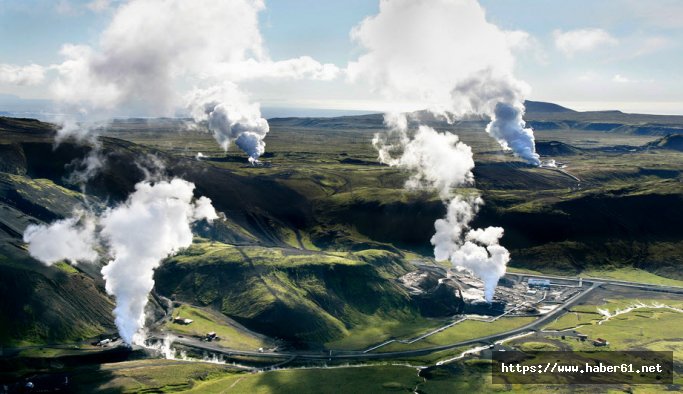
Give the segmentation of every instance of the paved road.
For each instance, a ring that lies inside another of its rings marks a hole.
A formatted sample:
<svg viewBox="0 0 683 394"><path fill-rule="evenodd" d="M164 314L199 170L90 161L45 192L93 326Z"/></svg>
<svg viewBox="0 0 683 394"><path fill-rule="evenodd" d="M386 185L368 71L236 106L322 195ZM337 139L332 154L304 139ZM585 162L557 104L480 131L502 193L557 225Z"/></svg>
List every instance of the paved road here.
<svg viewBox="0 0 683 394"><path fill-rule="evenodd" d="M283 359L291 360L295 358L300 359L330 360L361 359L380 359L399 358L409 356L418 356L468 345L482 343L490 343L526 332L538 329L550 320L559 317L565 313L573 306L594 290L603 285L607 285L641 289L650 291L665 292L677 294L683 294L683 287L656 285L610 279L584 278L582 282L590 287L574 296L556 309L528 324L505 332L444 345L426 348L402 351L375 353L366 353L362 350L356 351L334 351L330 353L322 352L264 352L227 349L211 342L206 342L192 338L175 338L174 343L197 349L219 354L256 357L260 358ZM578 280L578 277L566 277L550 275L541 275L521 273L510 273L506 275L515 276L519 278L530 277L547 279ZM50 345L21 347L4 349L8 353L38 347L65 347L74 345L56 344ZM155 337L161 341L162 336Z"/></svg>
<svg viewBox="0 0 683 394"><path fill-rule="evenodd" d="M231 355L250 356L264 358L314 359L319 360L380 359L399 358L409 356L419 356L441 351L474 344L490 343L526 332L537 330L551 320L561 316L593 291L601 286L606 285L634 288L645 290L678 294L683 294L683 287L646 284L642 283L600 278L583 278L584 285L591 285L587 289L577 294L556 309L544 315L527 325L501 333L491 335L439 346L419 349L400 351L377 353L358 351L334 351L330 353L296 352L267 352L245 351L226 349L214 344L188 338L179 338L174 342L190 347L222 354ZM540 275L520 273L511 273L507 275L515 276L519 278L530 277L548 279L579 280L579 277L566 277L550 275Z"/></svg>
<svg viewBox="0 0 683 394"><path fill-rule="evenodd" d="M601 284L625 287L634 288L651 291L665 292L677 294L683 294L683 287L666 285L660 285L637 282L619 280L603 278L583 277L583 283L601 282ZM506 276L516 276L521 279L521 278L528 277L545 279L572 280L578 281L580 277L570 277L550 275L542 275L522 273L507 273Z"/></svg>
<svg viewBox="0 0 683 394"><path fill-rule="evenodd" d="M217 353L228 355L251 356L263 358L290 358L323 360L360 359L383 359L425 355L435 352L478 343L491 343L521 333L537 329L549 320L565 313L570 308L595 289L603 284L599 282L593 282L589 288L573 297L562 306L526 325L505 332L444 345L412 350L377 353L365 353L361 351L333 351L329 353L295 352L267 352L245 351L226 349L211 343L189 338L178 338L174 342L190 347Z"/></svg>

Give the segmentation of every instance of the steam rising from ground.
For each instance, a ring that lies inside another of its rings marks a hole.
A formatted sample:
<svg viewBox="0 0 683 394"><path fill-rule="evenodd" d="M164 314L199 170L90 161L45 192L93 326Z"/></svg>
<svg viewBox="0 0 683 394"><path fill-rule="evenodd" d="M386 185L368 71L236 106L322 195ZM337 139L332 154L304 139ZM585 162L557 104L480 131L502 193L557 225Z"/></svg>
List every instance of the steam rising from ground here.
<svg viewBox="0 0 683 394"><path fill-rule="evenodd" d="M73 217L57 221L49 225L29 225L24 232L23 239L28 245L28 250L30 255L46 264L50 265L66 259L75 265L78 261L93 262L99 257L95 249L96 242L95 233L95 219L83 212L76 212Z"/></svg>
<svg viewBox="0 0 683 394"><path fill-rule="evenodd" d="M533 133L522 120L524 112L523 101L528 89L527 85L513 77L514 58L511 49L514 43L511 38L520 36L519 32L504 31L486 20L484 11L476 0L437 0L430 2L420 2L408 0L381 0L379 14L367 18L352 31L352 36L367 52L356 61L349 64L347 70L350 80L367 82L392 102L412 102L450 120L467 115L485 115L492 119L486 130L504 147L531 164L540 164L535 150Z"/></svg>
<svg viewBox="0 0 683 394"><path fill-rule="evenodd" d="M248 99L244 93L240 92L236 85L231 83L226 83L221 86L214 87L209 89L197 89L189 95L188 106L191 110L191 114L196 122L205 122L216 140L226 152L233 142L247 154L250 162L255 163L265 150L265 144L264 139L269 130L268 122L261 116L259 105L254 103L249 103Z"/></svg>
<svg viewBox="0 0 683 394"><path fill-rule="evenodd" d="M366 51L357 61L349 64L347 71L351 80L366 81L393 103L413 102L450 121L466 115L485 115L491 119L485 130L504 148L534 166L540 163L531 129L525 127L523 101L528 87L513 77L512 35L519 37L518 32L506 32L486 21L484 11L476 0L437 0L430 2L418 2L410 0L381 0L379 14L367 18L352 31L352 35ZM474 163L470 147L460 141L456 135L440 132L423 125L411 132L407 116L397 113L387 113L384 118L389 132L376 135L373 141L381 162L407 170L412 173L405 186L410 189L427 187L437 191L447 208L447 216L435 222L435 233L431 240L436 260L449 260L456 266L469 269L484 281L486 301L491 301L499 278L503 275L510 257L508 251L498 243L503 234L503 228L470 229L470 224L484 201L478 196L465 196L455 193L453 189L472 184Z"/></svg>
<svg viewBox="0 0 683 394"><path fill-rule="evenodd" d="M54 97L68 114L89 119L109 118L114 115L172 116L187 103L195 121L206 123L221 147L227 149L233 142L246 152L253 163L265 150L263 139L268 131L268 124L261 116L258 104L253 104L238 83L256 79L304 79L327 80L336 78L340 70L332 64L322 64L307 55L275 62L267 56L259 28L258 14L265 8L262 0L128 0L117 8L109 25L102 33L97 46L65 44L60 51L66 61L53 67L59 74L51 89ZM88 128L75 124L74 119L66 119L59 135L82 138L90 133Z"/></svg>
<svg viewBox="0 0 683 394"><path fill-rule="evenodd" d="M154 285L153 274L163 259L190 245L192 241L191 223L204 219L211 221L218 217L210 199L201 197L193 201L194 184L180 179L153 183L146 181L138 183L127 201L102 213L97 220L97 232L94 218L87 216L76 217L58 221L50 225L28 226L23 239L29 243L29 253L37 259L49 265L64 259L72 261L94 261L97 257L95 250L98 239L107 246L111 260L102 269L107 292L116 298L115 321L122 339L128 344L141 339L136 337L144 326L144 310L148 300L148 296Z"/></svg>

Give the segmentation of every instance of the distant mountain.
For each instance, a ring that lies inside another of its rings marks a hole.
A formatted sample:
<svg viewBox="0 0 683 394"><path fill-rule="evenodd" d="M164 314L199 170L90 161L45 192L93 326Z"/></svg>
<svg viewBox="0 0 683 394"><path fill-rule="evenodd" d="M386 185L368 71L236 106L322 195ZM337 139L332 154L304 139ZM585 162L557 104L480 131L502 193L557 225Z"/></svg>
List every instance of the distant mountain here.
<svg viewBox="0 0 683 394"><path fill-rule="evenodd" d="M540 155L547 156L567 156L572 155L581 154L581 150L573 146L562 142L556 141L536 141L536 150Z"/></svg>
<svg viewBox="0 0 683 394"><path fill-rule="evenodd" d="M670 150L683 151L683 134L670 134L649 143L644 147L649 148L668 149Z"/></svg>
<svg viewBox="0 0 683 394"><path fill-rule="evenodd" d="M577 112L577 111L561 106L557 104L546 102L534 101L526 100L524 103L526 109L526 113L573 113Z"/></svg>

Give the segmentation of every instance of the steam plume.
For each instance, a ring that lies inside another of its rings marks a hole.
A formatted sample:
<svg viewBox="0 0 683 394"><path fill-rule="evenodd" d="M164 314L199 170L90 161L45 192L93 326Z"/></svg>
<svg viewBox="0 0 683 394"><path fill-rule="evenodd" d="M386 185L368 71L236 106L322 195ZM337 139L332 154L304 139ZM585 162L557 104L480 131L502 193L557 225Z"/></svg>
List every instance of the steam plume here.
<svg viewBox="0 0 683 394"><path fill-rule="evenodd" d="M148 300L148 295L154 286L153 273L163 259L190 245L192 241L191 222L203 219L212 220L218 217L208 198L202 197L192 204L194 184L180 179L175 179L169 182L159 182L155 184L143 182L137 184L135 192L131 194L126 202L105 212L100 220L102 227L101 235L107 240L113 259L102 270L107 292L116 297L116 307L114 311L117 326L124 341L129 344L133 342L135 336L144 325L144 309Z"/></svg>
<svg viewBox="0 0 683 394"><path fill-rule="evenodd" d="M436 0L432 2L417 2L410 0L381 0L379 14L367 18L352 31L352 35L366 51L357 61L349 64L347 72L352 81L366 81L393 103L412 102L450 120L470 114L486 115L491 119L486 130L501 146L531 164L539 165L532 130L525 127L523 102L528 86L512 77L513 61L509 33L486 21L484 11L475 0ZM435 222L435 233L431 240L436 260L450 260L454 265L469 269L484 281L486 301L491 301L499 278L504 274L509 257L508 251L498 243L503 234L503 228L471 229L470 225L484 201L478 196L462 197L453 190L472 183L474 162L471 149L452 134L439 132L421 125L411 133L406 115L390 112L385 115L385 123L389 129L387 133L376 135L373 141L381 162L407 170L412 174L406 183L407 188L428 187L437 191L447 208L447 216Z"/></svg>
<svg viewBox="0 0 683 394"><path fill-rule="evenodd" d="M392 102L412 102L450 120L470 114L486 115L492 120L487 128L488 133L497 140L503 149L510 150L530 164L539 165L532 130L526 127L522 117L524 113L524 97L529 89L527 85L513 77L514 58L512 54L513 43L510 39L511 32L504 31L486 20L484 11L476 0L437 0L430 2L419 2L408 0L381 0L379 14L367 18L352 30L352 36L367 52L349 65L346 72L352 81L365 81Z"/></svg>
<svg viewBox="0 0 683 394"><path fill-rule="evenodd" d="M98 239L108 247L111 260L102 269L107 292L116 298L115 319L120 335L128 345L139 339L144 323L144 309L148 300L148 296L154 285L153 274L163 259L190 245L192 241L191 223L204 219L211 221L218 217L210 199L201 197L193 201L194 184L177 178L172 180L153 183L146 181L138 183L126 202L105 211L99 218L83 215L58 221L50 225L29 226L24 233L24 239L29 245L29 254L48 265L66 259L74 263L78 261L95 261L98 257L95 247Z"/></svg>
<svg viewBox="0 0 683 394"><path fill-rule="evenodd" d="M249 103L247 96L231 83L226 83L221 86L205 89L196 89L189 97L188 104L195 122L205 122L216 140L226 152L233 142L247 154L250 162L255 163L265 150L265 144L264 139L269 130L268 122L261 116L259 104Z"/></svg>
<svg viewBox="0 0 683 394"><path fill-rule="evenodd" d="M261 117L258 104L251 104L237 83L258 79L302 79L327 80L335 78L340 70L332 64L322 64L308 56L275 61L266 56L257 16L265 7L262 0L128 0L117 8L109 25L102 33L97 47L68 44L62 47L63 63L55 66L59 76L51 89L55 98L72 117L84 117L89 120L107 118L114 115L173 116L190 99L189 107L195 120L207 123L218 143L225 149L233 142L246 152L251 162L255 162L265 149L264 138L268 131L267 122ZM86 128L74 127L73 119L68 119L59 135L82 138L91 132Z"/></svg>
<svg viewBox="0 0 683 394"><path fill-rule="evenodd" d="M23 239L29 245L28 250L30 255L47 265L51 265L62 260L67 260L76 265L77 261L92 262L96 260L98 256L95 250L96 241L95 232L95 220L83 212L77 212L74 217L60 220L48 225L29 225L24 232Z"/></svg>

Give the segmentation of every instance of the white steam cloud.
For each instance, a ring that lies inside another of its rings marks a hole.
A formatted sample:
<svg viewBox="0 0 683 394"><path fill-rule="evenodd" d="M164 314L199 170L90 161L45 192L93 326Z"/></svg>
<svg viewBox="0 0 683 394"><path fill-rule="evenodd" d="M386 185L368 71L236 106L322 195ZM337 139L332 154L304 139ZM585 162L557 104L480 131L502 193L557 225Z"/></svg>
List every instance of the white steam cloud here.
<svg viewBox="0 0 683 394"><path fill-rule="evenodd" d="M373 142L380 155L380 160L384 163L407 170L412 174L404 186L409 189L432 188L438 191L442 199L448 199L451 195L451 188L473 182L473 175L471 171L474 166L471 148L467 145L459 141L458 136L450 133L440 133L427 126L420 126L413 138L409 138L403 129L391 129L394 133L399 134L398 142L394 144L387 144L386 136L379 134L374 137ZM402 149L397 153L401 156L396 157L392 156L393 150Z"/></svg>
<svg viewBox="0 0 683 394"><path fill-rule="evenodd" d="M506 266L510 259L510 255L506 248L498 244L503 235L504 230L500 227L488 227L484 229L470 229L469 224L474 218L483 201L480 197L468 198L457 196L448 203L446 217L435 222L436 231L431 241L434 246L434 252L436 260L450 260L455 266L466 268L482 279L484 286L484 295L487 301L491 302L499 279L505 274Z"/></svg>
<svg viewBox="0 0 683 394"><path fill-rule="evenodd" d="M55 68L59 75L52 87L53 95L68 113L91 119L108 118L115 114L138 114L148 116L170 116L187 104L197 122L206 121L219 144L226 150L233 142L246 152L251 162L256 161L266 148L263 139L268 131L267 122L261 116L258 104L251 103L248 96L237 84L242 81L269 79L295 79L329 80L337 77L341 70L331 64L322 64L308 56L276 61L266 56L257 16L265 7L262 0L129 0L115 9L111 22L101 35L96 48L84 45L64 45L61 51L66 60ZM82 138L90 132L78 127L63 127L59 134Z"/></svg>
<svg viewBox="0 0 683 394"><path fill-rule="evenodd" d="M192 241L191 223L204 219L211 221L218 217L210 199L201 197L193 201L194 184L177 178L172 180L153 183L146 181L138 183L126 202L107 210L97 219L84 215L59 221L47 226L29 226L24 233L24 239L29 245L29 254L48 265L66 259L73 261L95 261L98 257L95 247L99 239L108 248L111 259L102 269L107 292L116 298L116 306L114 312L116 324L123 340L129 344L141 339L145 316L144 310L148 300L148 296L154 285L153 274L163 259L190 245Z"/></svg>
<svg viewBox="0 0 683 394"><path fill-rule="evenodd" d="M39 65L33 64L26 66L19 66L8 64L0 64L0 84L10 84L23 86L39 84L44 81L46 69Z"/></svg>
<svg viewBox="0 0 683 394"><path fill-rule="evenodd" d="M484 10L475 0L437 0L430 2L419 2L408 0L381 0L379 14L367 18L352 31L352 35L366 51L357 61L349 64L347 72L352 81L366 81L393 103L416 102L430 111L449 120L471 114L487 115L492 119L485 130L504 148L531 164L539 165L539 157L536 153L532 129L525 128L523 102L528 86L512 77L514 61L509 33L486 21ZM440 133L429 127L421 126L411 132L406 115L391 112L385 115L385 123L389 129L388 133L376 135L373 141L381 162L407 170L412 174L406 183L408 189L426 187L436 190L447 207L447 216L435 222L435 233L431 240L436 260L449 260L456 266L467 268L483 280L485 300L491 302L499 278L504 274L510 257L508 251L498 243L503 234L503 228L471 229L470 225L484 201L478 196L464 197L456 194L455 189L472 183L474 163L471 149L451 133Z"/></svg>
<svg viewBox="0 0 683 394"><path fill-rule="evenodd" d="M188 104L195 122L205 122L219 144L226 152L233 142L247 154L250 162L255 163L265 150L265 144L264 139L269 130L268 122L261 115L259 105L248 101L247 97L233 83L226 83L221 86L214 87L209 89L197 89L189 95Z"/></svg>
<svg viewBox="0 0 683 394"><path fill-rule="evenodd" d="M76 265L77 261L92 262L96 260L98 255L95 249L96 242L95 231L95 220L83 212L77 212L74 217L60 220L48 225L29 225L24 232L23 239L28 245L29 254L33 257L47 265L51 265L60 261L67 260Z"/></svg>
<svg viewBox="0 0 683 394"><path fill-rule="evenodd" d="M105 212L100 219L102 227L101 234L107 241L113 259L102 269L107 292L116 297L115 320L121 336L126 343L131 344L144 325L144 309L148 301L148 296L154 285L153 274L163 259L174 254L179 250L191 245L192 239L191 222L203 219L212 220L218 217L207 197L200 198L196 203L192 203L194 184L180 179L175 179L169 182L159 182L155 184L143 182L137 184L135 192L131 194L126 202Z"/></svg>
<svg viewBox="0 0 683 394"><path fill-rule="evenodd" d="M352 30L352 37L367 51L358 60L349 64L347 74L352 81L365 81L393 102L417 102L432 112L450 119L470 114L486 115L492 119L486 130L505 148L534 166L539 164L532 130L525 127L523 101L528 89L527 85L513 77L514 58L511 49L515 44L510 39L510 34L487 21L483 10L476 0L437 0L430 2L420 2L408 0L381 0L379 14L367 18Z"/></svg>

